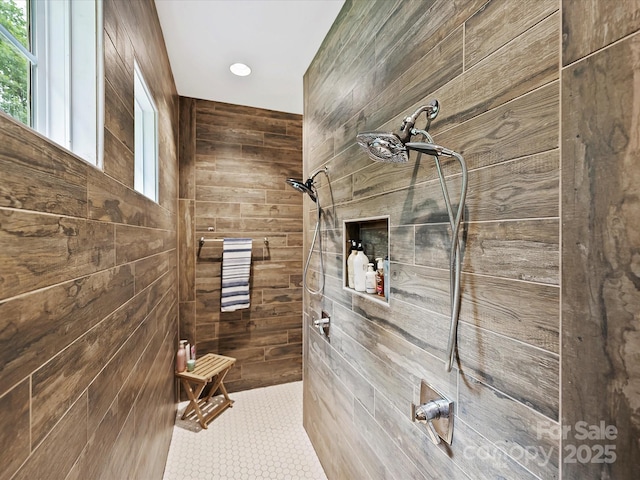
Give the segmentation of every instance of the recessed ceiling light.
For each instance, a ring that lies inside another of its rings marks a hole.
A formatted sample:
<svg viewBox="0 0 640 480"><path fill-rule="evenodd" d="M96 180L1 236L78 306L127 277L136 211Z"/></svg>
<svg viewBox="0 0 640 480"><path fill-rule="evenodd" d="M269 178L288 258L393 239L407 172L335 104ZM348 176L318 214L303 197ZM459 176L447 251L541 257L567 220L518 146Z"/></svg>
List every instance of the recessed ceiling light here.
<svg viewBox="0 0 640 480"><path fill-rule="evenodd" d="M248 66L242 63L235 63L230 66L230 71L234 74L238 76L246 76L250 74L252 69Z"/></svg>

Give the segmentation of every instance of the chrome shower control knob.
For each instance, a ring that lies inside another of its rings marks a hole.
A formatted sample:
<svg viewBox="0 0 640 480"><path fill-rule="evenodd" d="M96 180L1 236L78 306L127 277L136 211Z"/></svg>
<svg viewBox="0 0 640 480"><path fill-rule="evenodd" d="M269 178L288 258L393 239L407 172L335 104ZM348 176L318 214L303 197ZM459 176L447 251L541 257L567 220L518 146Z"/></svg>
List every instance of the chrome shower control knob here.
<svg viewBox="0 0 640 480"><path fill-rule="evenodd" d="M415 415L416 420L421 421L429 421L443 417L447 418L450 413L450 406L448 401L443 399L433 400L426 403L422 404L416 408Z"/></svg>
<svg viewBox="0 0 640 480"><path fill-rule="evenodd" d="M321 319L312 319L313 326L317 328L319 332L323 335L328 336L330 323L330 317L327 313L323 311Z"/></svg>
<svg viewBox="0 0 640 480"><path fill-rule="evenodd" d="M454 409L454 403L449 400L423 380L420 389L420 401L419 406L411 402L411 420L423 424L426 428L426 432L429 436L432 443L437 444L441 443L441 439L448 444L451 445L453 433Z"/></svg>
<svg viewBox="0 0 640 480"><path fill-rule="evenodd" d="M427 403L422 404L415 408L414 417L416 421L427 425L428 429L427 430L434 444L440 444L440 437L433 424L432 421L442 418L448 418L450 414L450 402L441 398L440 400L433 400Z"/></svg>
<svg viewBox="0 0 640 480"><path fill-rule="evenodd" d="M329 322L330 321L326 318L321 318L323 319L315 319L313 322L314 326L319 328L325 326L323 325L327 325Z"/></svg>

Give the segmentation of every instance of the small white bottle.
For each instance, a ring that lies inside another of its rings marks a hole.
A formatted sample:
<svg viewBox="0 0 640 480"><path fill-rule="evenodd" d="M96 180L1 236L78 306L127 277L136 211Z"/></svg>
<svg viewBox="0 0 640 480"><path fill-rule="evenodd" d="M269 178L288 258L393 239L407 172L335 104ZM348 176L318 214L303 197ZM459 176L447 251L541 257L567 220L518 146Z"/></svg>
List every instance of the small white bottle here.
<svg viewBox="0 0 640 480"><path fill-rule="evenodd" d="M354 261L357 254L357 245L355 240L351 240L351 251L347 261L347 266L348 286L353 289L355 288L354 265Z"/></svg>
<svg viewBox="0 0 640 480"><path fill-rule="evenodd" d="M367 266L369 262L367 257L364 253L362 243L358 242L357 250L357 254L354 260L354 287L356 291L362 292L366 292L366 276Z"/></svg>
<svg viewBox="0 0 640 480"><path fill-rule="evenodd" d="M368 269L366 273L365 285L366 287L366 293L373 294L376 292L376 276L375 272L373 268L373 263L368 263Z"/></svg>

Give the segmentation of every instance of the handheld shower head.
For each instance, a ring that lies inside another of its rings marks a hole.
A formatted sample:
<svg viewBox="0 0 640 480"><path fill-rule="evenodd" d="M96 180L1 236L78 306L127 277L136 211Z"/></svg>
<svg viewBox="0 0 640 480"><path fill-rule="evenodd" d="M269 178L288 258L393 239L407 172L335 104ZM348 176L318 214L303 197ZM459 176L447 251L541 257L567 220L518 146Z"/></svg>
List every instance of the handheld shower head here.
<svg viewBox="0 0 640 480"><path fill-rule="evenodd" d="M305 183L301 180L296 179L292 178L285 180L288 184L300 192L304 194L308 194L312 201L317 202L317 199L312 187L313 184L311 179L308 179Z"/></svg>
<svg viewBox="0 0 640 480"><path fill-rule="evenodd" d="M432 143L418 142L409 142L405 144L405 145L408 150L412 150L429 155L436 156L447 156L452 157L456 153L451 150Z"/></svg>
<svg viewBox="0 0 640 480"><path fill-rule="evenodd" d="M325 167L319 169L312 173L309 178L305 181L293 178L289 178L285 181L287 183L300 192L304 194L308 194L313 202L317 203L317 194L314 185L314 181L315 177L322 173L327 175L328 169L325 165Z"/></svg>
<svg viewBox="0 0 640 480"><path fill-rule="evenodd" d="M430 104L419 107L413 115L406 117L403 121L399 131L397 133L375 132L359 133L356 138L358 143L368 154L371 159L375 161L389 163L405 163L409 161L407 149L405 144L410 141L411 136L415 134L414 129L417 118L425 111L428 120L424 131L428 130L431 121L436 118L439 111L439 104L437 100L433 100Z"/></svg>

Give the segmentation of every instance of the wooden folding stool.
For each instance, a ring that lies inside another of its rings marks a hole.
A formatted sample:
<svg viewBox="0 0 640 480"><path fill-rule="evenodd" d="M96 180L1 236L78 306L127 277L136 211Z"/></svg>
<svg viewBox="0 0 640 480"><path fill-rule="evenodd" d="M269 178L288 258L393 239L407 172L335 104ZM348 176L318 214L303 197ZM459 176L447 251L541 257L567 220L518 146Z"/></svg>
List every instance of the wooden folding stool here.
<svg viewBox="0 0 640 480"><path fill-rule="evenodd" d="M195 412L202 427L206 429L208 424L227 408L232 407L233 401L229 397L223 382L225 377L236 361L235 358L209 353L197 359L195 369L191 372L186 371L182 372L176 372L176 376L180 379L190 401L182 416L183 421L191 412ZM202 409L209 401L218 389L222 392L224 398L222 402L209 412L203 413ZM200 400L200 395L208 383L212 383L209 393Z"/></svg>

